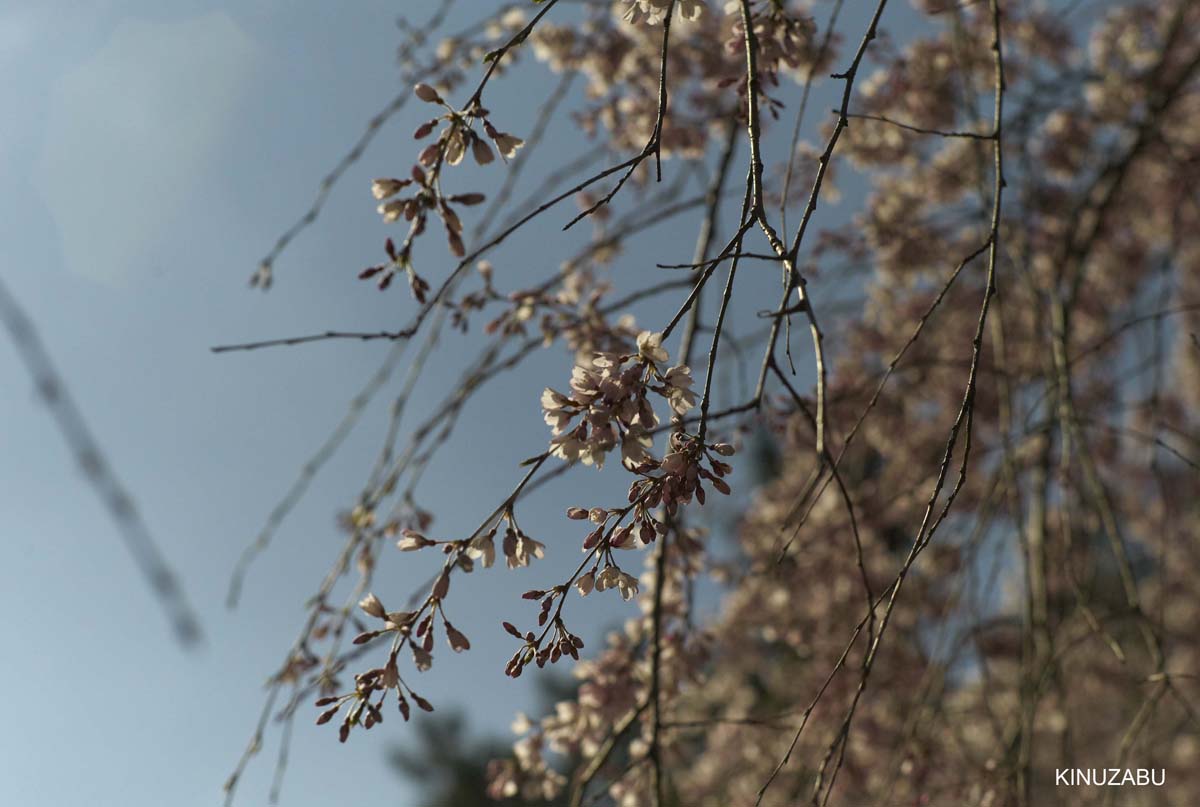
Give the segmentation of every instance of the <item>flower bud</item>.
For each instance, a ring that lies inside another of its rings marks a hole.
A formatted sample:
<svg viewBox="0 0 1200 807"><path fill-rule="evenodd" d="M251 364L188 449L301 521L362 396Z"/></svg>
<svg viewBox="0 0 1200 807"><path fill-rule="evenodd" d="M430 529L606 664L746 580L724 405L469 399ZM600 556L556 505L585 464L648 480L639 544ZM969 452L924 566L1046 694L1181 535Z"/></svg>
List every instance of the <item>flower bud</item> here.
<svg viewBox="0 0 1200 807"><path fill-rule="evenodd" d="M494 159L494 155L491 148L486 142L479 138L474 138L472 145L472 153L475 160L480 166L490 164Z"/></svg>
<svg viewBox="0 0 1200 807"><path fill-rule="evenodd" d="M422 549L435 543L414 530L405 530L396 545L402 551L413 551Z"/></svg>
<svg viewBox="0 0 1200 807"><path fill-rule="evenodd" d="M442 599L447 595L449 588L449 576L445 570L439 576L433 587L432 596L437 599Z"/></svg>
<svg viewBox="0 0 1200 807"><path fill-rule="evenodd" d="M452 649L456 652L460 652L470 649L470 643L467 637L448 623L445 624L448 641Z"/></svg>
<svg viewBox="0 0 1200 807"><path fill-rule="evenodd" d="M393 178L378 178L372 181L372 193L375 199L382 200L391 197L397 193L411 182L407 180L401 180Z"/></svg>
<svg viewBox="0 0 1200 807"><path fill-rule="evenodd" d="M370 616L377 618L384 618L386 614L386 610L384 606L377 596L372 593L370 593L359 602L359 607Z"/></svg>
<svg viewBox="0 0 1200 807"><path fill-rule="evenodd" d="M414 132L413 138L418 140L423 139L431 133L437 124L437 119L435 119L421 124Z"/></svg>
<svg viewBox="0 0 1200 807"><path fill-rule="evenodd" d="M418 83L414 88L414 94L421 100L428 103L440 103L442 100L438 92L430 85L423 83Z"/></svg>

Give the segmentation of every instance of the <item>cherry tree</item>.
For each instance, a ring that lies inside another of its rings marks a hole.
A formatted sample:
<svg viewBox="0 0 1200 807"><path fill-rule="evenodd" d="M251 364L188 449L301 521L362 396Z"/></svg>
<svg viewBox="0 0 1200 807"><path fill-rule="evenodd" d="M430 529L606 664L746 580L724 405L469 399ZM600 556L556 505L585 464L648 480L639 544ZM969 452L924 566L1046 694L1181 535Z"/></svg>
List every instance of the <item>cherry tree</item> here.
<svg viewBox="0 0 1200 807"><path fill-rule="evenodd" d="M488 766L490 796L631 807L823 804L1035 805L1053 803L1058 768L1166 768L1172 794L1200 797L1196 697L1200 487L1200 6L1187 0L1111 4L914 0L911 5L777 0L543 0L489 8L443 0L425 25L408 28L400 57L407 84L325 182L315 205L262 262L251 282L266 289L292 236L316 218L328 190L386 121L404 111L417 123L410 151L377 156L376 213L395 228L374 265L346 270L390 295L411 296L412 318L395 331L323 332L220 347L227 352L339 339L421 344L398 400L406 401L446 327L470 332L480 348L457 388L414 429L389 428L361 495L343 515L344 541L269 685L265 708L226 791L269 738L270 717L324 724L343 742L394 715L438 708L418 692L442 640L454 665L472 644L449 616L472 603L472 582L490 566L533 567L555 548L522 528L522 500L550 478L602 469L627 476L626 497L562 502L564 530L574 529L583 560L499 609L513 652L492 685L554 665L570 665L579 693L544 716L520 719L513 753ZM420 503L418 481L471 399L538 350L566 350L572 373L533 383L548 428L500 501L476 501L478 528L449 535ZM514 288L490 261L508 238L549 221L578 237L538 284ZM592 157L555 169L524 202L514 201L521 176L542 158L548 125L569 114ZM696 245L665 264L627 248L634 238L683 217L695 220ZM626 599L630 619L595 648L571 624L597 596ZM732 491L740 508L734 557L713 553L704 511ZM766 435L779 459L776 476L755 489L740 464L753 434ZM761 314L733 336L740 277L777 275L772 295L746 303ZM492 103L495 85L512 80L545 97L535 121ZM430 582L415 592L380 589L375 571L400 561L423 564ZM721 406L719 369L736 353L754 369L747 396ZM715 617L695 609L698 580L720 587ZM1113 788L1071 790L1072 804L1115 804ZM302 487L283 501L244 560L262 549ZM1124 789L1120 804L1161 804L1161 789ZM843 185L857 210L817 215ZM485 166L491 185L464 181L464 165ZM649 299L661 317L635 320L630 309ZM569 778L555 760L579 761Z"/></svg>

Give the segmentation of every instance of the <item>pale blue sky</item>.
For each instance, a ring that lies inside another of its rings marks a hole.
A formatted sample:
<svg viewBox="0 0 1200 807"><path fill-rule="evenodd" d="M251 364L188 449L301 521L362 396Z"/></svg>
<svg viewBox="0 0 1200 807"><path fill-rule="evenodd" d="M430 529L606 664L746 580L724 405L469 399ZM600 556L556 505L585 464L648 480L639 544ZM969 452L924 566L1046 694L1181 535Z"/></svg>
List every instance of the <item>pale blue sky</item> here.
<svg viewBox="0 0 1200 807"><path fill-rule="evenodd" d="M339 545L333 516L360 491L385 424L386 396L378 401L251 571L241 609L228 613L221 603L236 557L388 350L384 344L333 343L236 355L212 355L210 345L336 328L394 328L415 310L402 283L385 295L353 278L359 268L378 261L386 234L368 193L370 177L405 171L420 110L405 110L336 188L321 219L279 259L275 286L267 295L247 289L246 278L274 239L308 206L319 179L358 137L363 124L398 91L396 14L427 15L426 2L293 3L282 0L96 0L6 0L0 9L0 240L4 280L26 309L120 479L127 485L204 622L207 644L194 653L180 650L99 501L87 487L10 343L0 340L0 533L6 553L0 577L6 731L0 734L0 803L20 807L211 805L249 735L261 702L260 681L277 666L301 621L303 601L315 588ZM450 609L476 648L464 658L442 651L417 688L439 706L461 701L478 725L504 730L514 710L533 702L531 675L511 683L500 673L512 645L496 624L500 617L528 622L535 614L514 595L576 562L579 531L560 516L562 503L593 504L622 495L623 480L586 471L529 504L523 523L553 554L540 569L476 574L477 594ZM451 452L434 464L421 491L444 531L470 529L512 487L517 461L541 449L548 435L536 405L541 386L566 383L568 358L554 350L536 358L468 409ZM331 728L315 729L305 715L297 727L283 803L300 807L354 802L415 807L415 797L384 763L384 748L409 736L397 719L340 747ZM552 272L578 236L557 233L566 209L494 255L499 284L508 289ZM642 252L617 263L618 280L656 282L652 263L690 261L695 224L681 221L640 242ZM488 103L513 132L523 134L554 80L537 67L520 84L498 82ZM481 344L479 321L468 336L450 335L413 413L426 413ZM396 555L387 558L378 590L385 600L402 600L433 567ZM240 804L265 804L278 738L269 734L267 747L242 784ZM569 123L553 130L539 174L590 147ZM775 272L745 278L742 318L775 304ZM634 613L615 598L589 598L584 621L594 629ZM661 325L665 304L639 309L640 322ZM439 254L426 272L436 283L448 264ZM857 20L857 3L848 3L842 19ZM483 0L458 3L472 12Z"/></svg>

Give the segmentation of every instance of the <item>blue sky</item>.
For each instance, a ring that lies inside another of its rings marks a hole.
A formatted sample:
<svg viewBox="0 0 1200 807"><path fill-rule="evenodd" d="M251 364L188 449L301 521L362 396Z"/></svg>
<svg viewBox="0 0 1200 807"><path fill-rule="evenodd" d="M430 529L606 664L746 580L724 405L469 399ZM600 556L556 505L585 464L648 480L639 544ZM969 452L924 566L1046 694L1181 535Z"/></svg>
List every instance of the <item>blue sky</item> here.
<svg viewBox="0 0 1200 807"><path fill-rule="evenodd" d="M284 0L8 1L0 9L0 109L0 236L3 280L25 308L117 474L131 492L202 619L207 643L193 653L179 649L101 504L85 483L11 344L0 340L0 535L6 554L0 577L6 659L0 670L7 729L0 737L0 803L15 805L211 805L250 733L261 702L261 682L276 667L302 621L302 609L340 545L334 515L354 499L366 479L386 420L387 396L379 398L250 573L241 608L230 613L222 605L230 572L241 550L389 350L386 344L332 343L235 355L210 354L213 344L339 328L395 328L411 316L415 306L401 286L384 295L353 278L358 269L380 259L382 240L394 231L380 222L368 191L371 177L405 171L420 110L405 109L336 188L323 215L280 259L270 293L251 292L245 282L262 254L308 205L319 179L359 136L364 123L398 91L396 14L426 15L424 2L291 3ZM514 711L535 702L532 675L511 683L500 673L512 646L495 622L533 619L516 595L575 562L580 531L560 516L562 503L597 504L621 495L623 481L587 470L531 499L521 523L552 550L541 568L476 575L474 594L450 611L475 646L466 658L442 650L417 689L439 705L462 704L477 727L505 730ZM449 452L433 464L420 493L444 534L471 528L512 488L519 460L541 450L548 436L536 404L541 386L567 382L568 358L550 350L470 406ZM384 763L385 746L409 736L397 720L341 746L303 718L297 727L283 803L299 807L345 803L347 787L362 803L416 805L414 794ZM493 255L499 283L509 289L553 271L577 237L557 233L567 209ZM653 279L653 261L689 261L695 226L679 221L662 229L614 267L622 280ZM498 82L488 104L520 135L555 79L535 68L523 82ZM427 413L482 344L477 322L470 335L444 338L443 356L414 402L414 413ZM385 601L404 599L433 567L395 554L387 559L377 590ZM241 804L265 804L276 748L274 734L243 782ZM538 175L590 147L568 123L553 128ZM773 270L745 280L744 331L758 326L750 312L774 305L777 278ZM592 632L634 613L614 598L589 598L585 620ZM647 326L663 318L662 306L637 311ZM426 273L436 284L447 262L439 254Z"/></svg>

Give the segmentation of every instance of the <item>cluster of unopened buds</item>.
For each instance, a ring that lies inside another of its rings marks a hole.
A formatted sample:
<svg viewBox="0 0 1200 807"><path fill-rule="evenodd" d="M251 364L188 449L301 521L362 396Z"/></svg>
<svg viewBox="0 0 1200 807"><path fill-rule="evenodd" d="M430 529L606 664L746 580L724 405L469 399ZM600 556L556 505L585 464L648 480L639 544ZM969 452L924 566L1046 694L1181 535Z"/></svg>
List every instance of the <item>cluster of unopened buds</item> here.
<svg viewBox="0 0 1200 807"><path fill-rule="evenodd" d="M392 239L388 238L385 243L385 253L388 258L388 262L372 265L362 270L359 274L360 279L376 278L380 290L386 289L391 283L398 272L403 271L407 276L412 294L421 303L425 302L429 286L428 282L415 271L411 259L411 241L406 241L402 249L398 251Z"/></svg>
<svg viewBox="0 0 1200 807"><path fill-rule="evenodd" d="M484 132L493 143L503 159L511 159L523 144L521 139L508 133L497 130L488 118L489 111L475 102L462 111L455 110L428 84L418 84L414 91L418 98L428 103L441 105L446 108L447 112L420 125L414 133L414 138L419 140L426 139L443 121L446 125L440 132L437 140L426 147L417 158L421 165L432 168L444 162L452 166L460 164L469 149L476 163L481 166L489 164L494 160L493 148L472 128L475 121L481 122Z"/></svg>
<svg viewBox="0 0 1200 807"><path fill-rule="evenodd" d="M704 480L722 494L730 494L730 487L723 477L731 471L731 467L714 456L731 456L734 452L734 447L726 443L704 444L699 438L680 431L672 435L669 452L662 461L650 460L633 469L640 477L631 484L628 495L629 506L614 509L571 507L566 515L573 520L587 520L597 525L583 540L582 550L596 554L596 564L574 582L581 596L585 596L593 590L602 591L615 587L627 601L638 592L637 579L621 570L611 554L614 549L634 549L639 542L647 546L668 530L666 524L652 512L661 505L669 515L674 515L680 503L688 503L694 496L702 505L705 500ZM630 521L622 526L622 522L631 515Z"/></svg>
<svg viewBox="0 0 1200 807"><path fill-rule="evenodd" d="M392 642L386 665L356 675L355 691L341 695L324 697L317 702L317 707L330 707L318 717L318 724L329 722L346 704L350 704L342 724L340 739L344 742L353 726L364 725L368 729L383 720L381 708L388 692L394 689L404 720L410 718L409 698L422 709L432 712L433 706L410 689L399 675L396 657L406 645L410 648L416 669L422 672L431 668L435 632L439 618L449 646L455 652L463 652L471 648L469 638L455 627L446 616L443 603L450 590L451 571L456 568L470 574L477 559L486 569L495 563L495 538L502 524L505 530L501 547L509 568L521 567L544 555L544 545L522 532L510 507L503 513L496 525L469 538L457 540L435 540L414 529L386 529L383 534L399 533L397 548L402 551L417 551L438 546L449 559L435 578L424 605L416 611L388 611L376 594L368 594L358 605L364 614L383 623L380 627L364 630L353 639L353 644L362 645L384 636L392 636ZM583 645L579 638L564 632L556 637L558 651L548 648L545 655L556 661L564 651L578 659L577 649ZM350 518L367 526L373 520L367 511L357 508Z"/></svg>
<svg viewBox="0 0 1200 807"><path fill-rule="evenodd" d="M693 497L703 506L706 498L704 484L705 480L721 494L728 495L731 489L724 478L733 469L717 457L730 457L736 450L728 443L706 444L698 437L677 430L670 438L668 451L661 461L648 461L634 470L645 477L631 484L629 498L643 508L652 508L662 504L668 514L674 514L679 504L690 502ZM656 469L662 473L656 477L651 474Z"/></svg>
<svg viewBox="0 0 1200 807"><path fill-rule="evenodd" d="M556 663L564 656L568 656L577 661L579 657L579 650L585 646L583 640L570 632L560 618L555 617L552 626L552 633L545 632L539 637L531 630L523 634L515 626L508 622L501 623L505 630L511 635L525 643L512 657L505 668L505 674L515 678L520 676L525 666L531 662L542 668L548 662L552 664ZM562 592L556 589L552 592L534 590L524 593L524 599L535 599L543 597L539 625L544 625L549 615L556 596Z"/></svg>
<svg viewBox="0 0 1200 807"><path fill-rule="evenodd" d="M428 538L421 533L410 529L404 530L396 546L402 551L417 551L427 547L440 546L446 555L456 554L455 564L468 573L472 571L476 560L480 561L484 568L491 568L496 558L495 539L499 529L499 524L469 539L441 541ZM534 559L541 559L544 555L544 544L524 533L517 524L514 513L508 509L500 520L505 526L505 534L501 544L507 567L511 569L527 566ZM435 596L445 596L437 594L435 584Z"/></svg>
<svg viewBox="0 0 1200 807"><path fill-rule="evenodd" d="M572 583L582 598L594 591L617 590L626 602L639 592L638 578L620 568L614 557L613 550L629 550L652 543L668 530L666 522L652 512L661 505L668 514L675 514L679 504L689 502L693 498L704 504L704 481L725 495L731 491L724 478L732 469L717 456L731 457L735 450L727 443L706 444L698 437L679 431L671 437L670 451L662 461L649 460L633 469L640 477L630 487L627 506L611 509L600 507L571 507L566 511L569 519L589 521L595 526L582 542L582 548L594 562L587 571L549 589L533 589L522 595L525 599L540 600L538 625L544 629L540 635L530 631L523 633L509 622L503 622L504 630L525 643L508 662L505 673L513 677L519 676L525 665L535 661L540 668L547 662L556 663L564 654L578 660L577 649L583 646L582 641L565 627L561 616L565 597Z"/></svg>
<svg viewBox="0 0 1200 807"><path fill-rule="evenodd" d="M602 466L607 453L620 442L623 462L630 469L651 461L652 431L660 422L646 395L651 392L665 399L676 415L683 415L696 404L690 369L682 364L662 369L670 357L662 344L662 334L643 331L637 338L637 353L595 353L589 366L577 365L573 370L570 396L546 387L541 401L545 419L555 435L550 444L552 454L566 460ZM578 416L580 422L571 426Z"/></svg>
<svg viewBox="0 0 1200 807"><path fill-rule="evenodd" d="M390 263L369 267L359 274L362 279L377 277L380 289L386 288L397 271L407 271L415 297L422 302L428 286L412 270L411 255L413 240L425 231L430 213L436 214L444 227L450 252L459 258L465 254L465 246L462 237L463 224L455 206L472 206L485 202L485 195L477 192L444 195L440 187L442 165L459 165L468 151L480 166L495 161L492 146L475 130L477 123L504 159L512 158L524 143L520 138L497 129L488 118L489 111L473 100L465 110L456 110L429 84L417 84L413 91L420 100L445 107L446 112L420 125L414 133L415 140L425 140L441 123L445 124L435 141L421 151L407 178L378 178L372 182L372 193L379 202L378 211L387 224L402 219L410 223L410 229L399 250L389 240L387 250ZM400 195L410 188L412 193Z"/></svg>
<svg viewBox="0 0 1200 807"><path fill-rule="evenodd" d="M345 694L324 697L316 701L315 706L326 709L316 718L318 726L329 722L348 705L339 729L339 740L345 743L352 728L361 724L366 730L383 721L383 707L389 692L395 691L398 708L404 720L408 720L411 713L409 698L422 710L433 711L433 706L409 687L398 673L397 657L404 642L410 639L418 612L389 612L375 594L369 594L358 605L369 616L380 620L385 624L382 628L362 633L354 639L354 644L363 644L385 633L394 633L399 641L394 642L385 665L356 675L354 691ZM415 655L420 653L428 657L428 649L432 641L432 620L435 613L431 612L418 627L417 634L426 636L423 648L410 641ZM452 647L463 650L470 646L465 637L445 621L447 633Z"/></svg>

